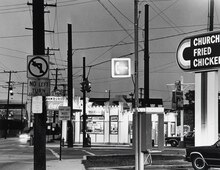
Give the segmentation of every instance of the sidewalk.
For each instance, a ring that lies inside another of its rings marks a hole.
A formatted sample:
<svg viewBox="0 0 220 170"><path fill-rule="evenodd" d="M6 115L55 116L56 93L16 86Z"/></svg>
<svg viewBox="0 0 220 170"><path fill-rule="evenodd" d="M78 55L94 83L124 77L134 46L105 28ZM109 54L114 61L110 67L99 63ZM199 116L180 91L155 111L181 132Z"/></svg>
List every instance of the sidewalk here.
<svg viewBox="0 0 220 170"><path fill-rule="evenodd" d="M47 161L46 167L48 167L45 169L50 170L85 170L84 166L83 165L82 163L81 165L82 160L80 159L71 159L67 160L61 160L61 161L59 160Z"/></svg>
<svg viewBox="0 0 220 170"><path fill-rule="evenodd" d="M83 162L84 165L87 170L105 170L109 169L114 170L114 169L121 170L133 170L134 168L135 160L135 156L133 155L118 155L114 154L112 155L104 155L86 156ZM145 165L145 169L155 169L159 170L164 169L192 169L192 166L190 162L188 162L184 161L185 148L165 148L165 150L161 152L160 151L156 151L152 153L152 165Z"/></svg>
<svg viewBox="0 0 220 170"><path fill-rule="evenodd" d="M81 164L82 160L80 159L66 159L68 160L64 159L66 160L55 160L47 161L46 164L46 170L85 170L84 166ZM34 169L34 165L32 163L30 164L25 164L22 168L22 170L32 170Z"/></svg>
<svg viewBox="0 0 220 170"><path fill-rule="evenodd" d="M109 158L113 155L100 155L101 156L88 156L83 158L85 159L72 159L64 160L58 161L60 160L47 161L46 164L47 170L86 170L84 169L91 170L105 170L109 169L114 170L114 169L123 170L133 170L134 168L134 155L124 155L127 160L128 164L124 166L120 166L120 162L118 165L117 163L119 159L119 161L123 162L124 160L120 158L123 155L115 155L113 156L117 156L114 158ZM191 163L183 161L183 157L185 153L185 149L183 148L165 148L163 152L158 152L156 151L152 153L153 164L151 165L147 165L146 164L145 169L167 169L171 168L173 169L177 169L181 168L188 169L192 168ZM118 147L122 148L122 146L104 145L95 145L97 146L92 145L96 148L104 148L108 147L110 149L112 146L113 148ZM54 142L56 143L47 143L47 147L58 147L58 143ZM32 169L24 169L27 170L33 170L33 166L32 164ZM115 162L115 158L118 160ZM74 146L77 147L81 147L79 146Z"/></svg>

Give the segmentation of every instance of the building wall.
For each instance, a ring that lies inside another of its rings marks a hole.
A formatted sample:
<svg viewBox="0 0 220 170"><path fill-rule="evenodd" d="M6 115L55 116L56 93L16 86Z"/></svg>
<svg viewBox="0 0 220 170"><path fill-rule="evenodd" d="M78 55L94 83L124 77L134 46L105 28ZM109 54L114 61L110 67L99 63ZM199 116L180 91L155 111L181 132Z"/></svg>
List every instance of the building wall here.
<svg viewBox="0 0 220 170"><path fill-rule="evenodd" d="M89 132L87 132L91 138L91 143L102 143L123 144L127 144L131 143L132 136L133 130L132 126L133 114L132 110L123 110L123 103L119 102L119 106L110 106L108 103L104 106L92 106L92 103L88 103L86 109L87 115L89 120ZM176 113L168 113L164 115L164 131L167 136L171 136L176 134L176 121L177 121L176 117ZM75 125L75 143L82 143L83 137L81 130L80 120L82 120L83 111L75 113L75 121L73 122ZM157 127L158 123L158 118L157 114L152 114L152 139L154 139L157 145L158 131Z"/></svg>

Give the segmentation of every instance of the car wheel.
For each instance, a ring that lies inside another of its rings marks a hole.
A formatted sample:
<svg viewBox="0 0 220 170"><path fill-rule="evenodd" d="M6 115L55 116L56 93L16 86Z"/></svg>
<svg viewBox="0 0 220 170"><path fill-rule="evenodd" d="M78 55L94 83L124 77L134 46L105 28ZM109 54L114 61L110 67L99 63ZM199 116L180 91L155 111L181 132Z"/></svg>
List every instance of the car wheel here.
<svg viewBox="0 0 220 170"><path fill-rule="evenodd" d="M202 157L198 155L197 155L193 157L192 161L192 165L195 170L208 170L208 167L206 163Z"/></svg>
<svg viewBox="0 0 220 170"><path fill-rule="evenodd" d="M171 144L172 147L176 147L178 144L178 142L176 141L172 141Z"/></svg>

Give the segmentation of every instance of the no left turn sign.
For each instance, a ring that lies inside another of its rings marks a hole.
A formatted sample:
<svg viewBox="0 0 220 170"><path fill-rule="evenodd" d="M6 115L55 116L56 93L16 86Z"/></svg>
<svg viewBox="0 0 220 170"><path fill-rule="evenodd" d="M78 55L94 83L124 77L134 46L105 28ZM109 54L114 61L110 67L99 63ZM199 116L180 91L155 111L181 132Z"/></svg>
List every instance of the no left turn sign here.
<svg viewBox="0 0 220 170"><path fill-rule="evenodd" d="M44 56L38 55L33 56L29 55L27 59L28 59L27 66L27 78L49 78L49 58L48 56Z"/></svg>

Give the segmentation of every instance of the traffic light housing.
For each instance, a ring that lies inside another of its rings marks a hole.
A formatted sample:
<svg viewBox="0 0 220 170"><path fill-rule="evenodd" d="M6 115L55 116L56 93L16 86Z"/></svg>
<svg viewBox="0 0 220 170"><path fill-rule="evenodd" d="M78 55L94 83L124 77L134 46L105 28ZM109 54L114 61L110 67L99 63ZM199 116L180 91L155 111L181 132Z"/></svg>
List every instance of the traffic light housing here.
<svg viewBox="0 0 220 170"><path fill-rule="evenodd" d="M81 90L79 91L84 92L85 88L85 82L84 81L80 83L81 85Z"/></svg>
<svg viewBox="0 0 220 170"><path fill-rule="evenodd" d="M91 81L90 83L87 77L85 80L86 81L84 81L80 83L81 85L81 92L84 92L85 91L89 93L90 91L91 93Z"/></svg>
<svg viewBox="0 0 220 170"><path fill-rule="evenodd" d="M90 92L91 90L91 82L88 81L88 79L86 79L85 88L86 92Z"/></svg>
<svg viewBox="0 0 220 170"><path fill-rule="evenodd" d="M13 95L13 88L11 87L9 87L9 91L10 95Z"/></svg>

